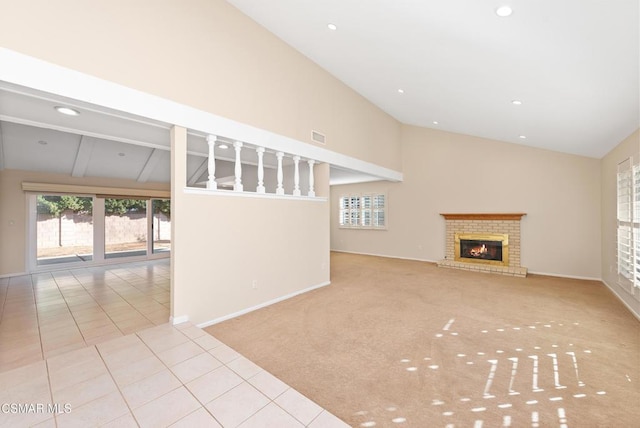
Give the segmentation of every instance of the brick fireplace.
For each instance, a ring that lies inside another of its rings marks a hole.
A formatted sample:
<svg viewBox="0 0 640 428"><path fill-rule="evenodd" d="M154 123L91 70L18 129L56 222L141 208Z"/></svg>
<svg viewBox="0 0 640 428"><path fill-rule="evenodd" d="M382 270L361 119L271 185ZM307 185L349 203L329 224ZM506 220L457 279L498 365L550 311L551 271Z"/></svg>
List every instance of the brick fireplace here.
<svg viewBox="0 0 640 428"><path fill-rule="evenodd" d="M527 273L527 268L521 266L520 261L521 249L520 224L523 213L442 213L446 223L446 246L445 259L437 263L438 267L452 268L489 273L495 273L512 276L525 277Z"/></svg>

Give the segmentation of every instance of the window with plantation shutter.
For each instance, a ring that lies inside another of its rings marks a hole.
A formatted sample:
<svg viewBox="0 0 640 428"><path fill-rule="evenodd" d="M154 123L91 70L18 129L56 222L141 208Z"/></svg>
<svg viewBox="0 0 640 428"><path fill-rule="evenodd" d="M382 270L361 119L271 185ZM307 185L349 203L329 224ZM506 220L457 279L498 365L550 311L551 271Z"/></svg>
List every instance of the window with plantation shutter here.
<svg viewBox="0 0 640 428"><path fill-rule="evenodd" d="M350 195L340 197L339 206L339 227L344 228L373 229L386 229L386 196L383 194L366 194L362 195Z"/></svg>
<svg viewBox="0 0 640 428"><path fill-rule="evenodd" d="M374 219L373 223L374 227L381 228L386 228L386 222L385 209L386 211L385 195L376 195L374 198L373 209Z"/></svg>
<svg viewBox="0 0 640 428"><path fill-rule="evenodd" d="M617 182L617 262L619 283L630 288L640 287L640 165L637 159L629 158L618 165Z"/></svg>

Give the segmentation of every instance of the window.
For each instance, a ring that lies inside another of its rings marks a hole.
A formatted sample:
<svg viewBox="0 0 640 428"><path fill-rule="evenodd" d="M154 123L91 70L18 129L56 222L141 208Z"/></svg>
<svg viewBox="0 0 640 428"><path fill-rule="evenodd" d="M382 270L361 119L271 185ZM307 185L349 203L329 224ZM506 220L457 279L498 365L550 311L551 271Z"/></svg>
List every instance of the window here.
<svg viewBox="0 0 640 428"><path fill-rule="evenodd" d="M630 288L640 287L640 165L637 159L630 158L618 165L617 184L617 259L619 283Z"/></svg>
<svg viewBox="0 0 640 428"><path fill-rule="evenodd" d="M386 229L386 196L383 194L367 194L363 195L357 195L341 196L339 206L339 227L344 228L379 229Z"/></svg>

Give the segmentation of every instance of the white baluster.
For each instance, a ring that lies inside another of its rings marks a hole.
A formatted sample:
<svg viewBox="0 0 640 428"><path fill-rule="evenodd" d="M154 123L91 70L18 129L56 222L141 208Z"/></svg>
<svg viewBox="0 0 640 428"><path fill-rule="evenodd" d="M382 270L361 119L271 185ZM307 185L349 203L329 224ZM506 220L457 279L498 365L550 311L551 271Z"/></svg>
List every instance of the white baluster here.
<svg viewBox="0 0 640 428"><path fill-rule="evenodd" d="M308 196L311 197L315 197L314 184L314 165L315 161L313 160L308 160L307 162L309 166L309 187Z"/></svg>
<svg viewBox="0 0 640 428"><path fill-rule="evenodd" d="M243 186L241 180L242 171L241 160L240 153L241 155L241 150L243 143L239 141L235 141L233 145L235 149L235 172L234 191L239 192L243 192Z"/></svg>
<svg viewBox="0 0 640 428"><path fill-rule="evenodd" d="M213 135L207 135L206 140L208 144L209 149L208 154L208 180L206 185L207 189L217 189L217 184L215 180L215 157L214 150L215 144L217 140L217 136Z"/></svg>
<svg viewBox="0 0 640 428"><path fill-rule="evenodd" d="M276 154L277 160L277 184L276 195L284 195L283 180L282 160L285 153L281 152L277 152Z"/></svg>
<svg viewBox="0 0 640 428"><path fill-rule="evenodd" d="M265 192L264 181L264 174L263 155L265 151L265 147L257 147L256 150L258 157L258 184L256 190L257 193L264 194Z"/></svg>
<svg viewBox="0 0 640 428"><path fill-rule="evenodd" d="M301 192L299 186L299 180L300 182L299 173L299 166L300 156L295 156L293 157L294 165L294 186L293 195L296 196L301 196Z"/></svg>

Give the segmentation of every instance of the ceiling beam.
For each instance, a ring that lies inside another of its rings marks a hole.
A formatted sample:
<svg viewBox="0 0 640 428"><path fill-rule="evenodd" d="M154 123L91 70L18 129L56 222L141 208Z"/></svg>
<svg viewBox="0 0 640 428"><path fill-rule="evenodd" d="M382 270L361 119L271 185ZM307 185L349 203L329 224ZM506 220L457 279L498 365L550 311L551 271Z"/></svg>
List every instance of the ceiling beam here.
<svg viewBox="0 0 640 428"><path fill-rule="evenodd" d="M77 152L71 176L75 177L84 177L88 166L95 143L95 142L91 137L81 136L80 143Z"/></svg>
<svg viewBox="0 0 640 428"><path fill-rule="evenodd" d="M163 156L163 151L154 148L146 163L139 175L137 179L138 182L146 182L151 174L155 169L161 160Z"/></svg>
<svg viewBox="0 0 640 428"><path fill-rule="evenodd" d="M188 182L188 186L192 186L197 183L197 180L207 171L208 167L208 158L206 158L202 163L196 170L193 175L189 178Z"/></svg>

